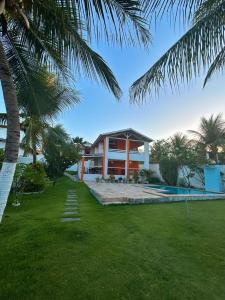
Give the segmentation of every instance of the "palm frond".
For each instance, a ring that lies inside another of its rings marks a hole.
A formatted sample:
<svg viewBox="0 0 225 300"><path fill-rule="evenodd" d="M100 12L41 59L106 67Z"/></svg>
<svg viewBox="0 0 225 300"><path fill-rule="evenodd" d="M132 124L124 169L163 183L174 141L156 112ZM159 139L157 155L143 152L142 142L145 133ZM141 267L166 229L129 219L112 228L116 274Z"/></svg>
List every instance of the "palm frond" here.
<svg viewBox="0 0 225 300"><path fill-rule="evenodd" d="M225 44L224 11L225 13L225 1L223 0L220 4L210 11L211 12L195 23L191 29L185 34L155 63L144 75L134 82L130 90L130 97L132 102L142 102L148 93L150 97L154 94L158 94L159 90L168 82L172 89L178 87L179 83L188 82L193 78L197 76L208 66L212 63L217 55L223 48Z"/></svg>
<svg viewBox="0 0 225 300"><path fill-rule="evenodd" d="M5 113L0 113L0 125L1 125L5 126L7 123L7 114Z"/></svg>
<svg viewBox="0 0 225 300"><path fill-rule="evenodd" d="M146 13L149 16L161 17L166 14L170 14L172 16L176 19L181 17L185 21L192 19L193 15L198 8L203 4L205 0L142 0L143 9Z"/></svg>
<svg viewBox="0 0 225 300"><path fill-rule="evenodd" d="M216 57L215 59L208 70L204 81L204 85L202 86L206 87L205 86L214 74L218 72L219 71L223 71L225 66L225 47L222 48L222 49Z"/></svg>
<svg viewBox="0 0 225 300"><path fill-rule="evenodd" d="M100 38L105 38L108 44L114 44L116 43L120 45L135 45L138 43L141 45L147 46L150 40L150 34L145 21L142 17L143 12L142 9L141 1L137 0L95 0L85 1L81 0L69 2L64 0L65 1L61 1L61 5L69 11L72 11L72 14L78 18L78 23L83 24L80 27L82 33L87 35L90 41L94 35L97 41Z"/></svg>

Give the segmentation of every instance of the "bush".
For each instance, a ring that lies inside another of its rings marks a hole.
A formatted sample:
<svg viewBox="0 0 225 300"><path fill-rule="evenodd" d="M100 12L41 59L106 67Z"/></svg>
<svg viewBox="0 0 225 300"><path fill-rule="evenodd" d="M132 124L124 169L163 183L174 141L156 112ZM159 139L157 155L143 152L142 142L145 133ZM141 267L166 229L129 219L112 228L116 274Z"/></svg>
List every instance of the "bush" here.
<svg viewBox="0 0 225 300"><path fill-rule="evenodd" d="M148 182L152 184L160 184L161 182L159 178L157 177L151 177Z"/></svg>
<svg viewBox="0 0 225 300"><path fill-rule="evenodd" d="M39 163L34 164L26 165L20 177L19 182L20 191L23 192L38 192L44 190L48 183L49 182L44 169L43 165Z"/></svg>
<svg viewBox="0 0 225 300"><path fill-rule="evenodd" d="M138 183L139 179L139 175L138 174L134 174L133 177L134 182L137 183Z"/></svg>
<svg viewBox="0 0 225 300"><path fill-rule="evenodd" d="M114 175L110 175L109 178L110 178L110 182L113 183L115 182L115 176Z"/></svg>
<svg viewBox="0 0 225 300"><path fill-rule="evenodd" d="M141 170L140 170L139 174L141 179L142 184L143 183L147 181L149 183L151 183L151 181L155 172L151 170L145 169Z"/></svg>
<svg viewBox="0 0 225 300"><path fill-rule="evenodd" d="M163 178L167 184L171 185L175 185L177 184L178 176L178 164L176 159L172 157L165 157L160 160L160 172Z"/></svg>

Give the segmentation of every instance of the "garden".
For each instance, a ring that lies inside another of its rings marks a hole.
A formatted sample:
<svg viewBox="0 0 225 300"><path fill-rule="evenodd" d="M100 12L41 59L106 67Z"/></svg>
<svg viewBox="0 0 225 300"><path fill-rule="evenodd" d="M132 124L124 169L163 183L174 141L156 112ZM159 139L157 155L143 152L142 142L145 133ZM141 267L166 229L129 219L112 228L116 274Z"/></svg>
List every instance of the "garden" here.
<svg viewBox="0 0 225 300"><path fill-rule="evenodd" d="M24 195L19 195L20 207L13 207L14 195L11 195L0 229L0 300L17 299L66 299L153 299L223 299L225 295L225 270L224 266L225 234L224 201L180 203L153 205L123 205L106 207L99 204L91 194L83 183L76 183L65 177L58 180L56 186L48 186L42 194ZM67 195L69 189L75 189L79 205L80 222L60 223Z"/></svg>

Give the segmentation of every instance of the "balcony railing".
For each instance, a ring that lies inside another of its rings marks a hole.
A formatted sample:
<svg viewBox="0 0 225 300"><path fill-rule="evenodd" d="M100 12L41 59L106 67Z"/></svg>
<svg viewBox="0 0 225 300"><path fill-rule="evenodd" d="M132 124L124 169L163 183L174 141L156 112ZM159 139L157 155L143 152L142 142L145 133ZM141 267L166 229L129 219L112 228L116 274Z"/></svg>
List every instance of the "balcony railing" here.
<svg viewBox="0 0 225 300"><path fill-rule="evenodd" d="M111 148L107 151L111 152L124 153L126 152L126 149L111 149Z"/></svg>

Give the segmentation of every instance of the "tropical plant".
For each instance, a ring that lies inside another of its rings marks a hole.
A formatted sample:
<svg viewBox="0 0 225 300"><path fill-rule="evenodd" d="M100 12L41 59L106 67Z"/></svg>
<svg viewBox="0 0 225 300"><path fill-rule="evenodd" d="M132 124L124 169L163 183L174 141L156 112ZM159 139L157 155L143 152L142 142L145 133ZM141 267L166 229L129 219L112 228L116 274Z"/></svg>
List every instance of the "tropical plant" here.
<svg viewBox="0 0 225 300"><path fill-rule="evenodd" d="M18 97L19 105L21 109L24 120L20 126L24 129L25 135L20 146L24 149L24 153L32 153L33 157L33 163L36 163L37 148L42 149L42 142L47 129L60 112L69 107L79 102L79 97L76 91L61 83L53 74L51 74L44 69L42 69L32 77L32 92L28 89L19 86Z"/></svg>
<svg viewBox="0 0 225 300"><path fill-rule="evenodd" d="M147 169L143 169L139 171L139 175L142 183L145 183L147 181L149 183L150 183L155 174L155 172L151 170Z"/></svg>
<svg viewBox="0 0 225 300"><path fill-rule="evenodd" d="M19 178L20 193L21 192L36 192L43 191L44 189L48 184L48 179L45 172L44 167L41 163L36 163L34 164L26 165L23 170L21 175Z"/></svg>
<svg viewBox="0 0 225 300"><path fill-rule="evenodd" d="M175 185L177 184L178 176L178 166L177 159L173 157L165 157L161 159L159 164L160 168L160 172L163 178L167 184L171 185Z"/></svg>
<svg viewBox="0 0 225 300"><path fill-rule="evenodd" d="M154 142L153 143L151 146L150 153L150 159L151 163L159 163L160 160L164 157L168 155L168 152L169 154L171 150L170 149L171 146L168 140L162 139Z"/></svg>
<svg viewBox="0 0 225 300"><path fill-rule="evenodd" d="M193 78L202 74L202 71L207 70L204 82L204 86L215 72L224 70L225 64L225 31L224 22L225 0L188 0L184 1L176 0L160 0L156 1L143 0L146 12L152 17L155 16L158 18L169 12L172 19L175 15L175 21L181 21L189 25L186 33L167 51L160 58L146 73L133 83L130 91L131 101L143 101L148 93L151 96L158 94L159 90L168 83L174 89L184 82L190 82Z"/></svg>
<svg viewBox="0 0 225 300"><path fill-rule="evenodd" d="M110 182L113 183L115 182L115 176L114 175L110 175L109 178Z"/></svg>
<svg viewBox="0 0 225 300"><path fill-rule="evenodd" d="M120 97L121 91L117 82L111 71L100 56L90 48L85 39L86 37L90 42L94 32L97 38L104 35L108 42L118 42L122 45L127 42L133 44L137 42L146 45L149 40L149 33L140 15L141 9L139 1L94 1L60 1L56 0L36 1L14 0L0 0L0 10L2 30L2 37L0 41L0 75L7 115L7 131L5 160L0 175L0 222L2 217L12 182L18 155L20 130L19 123L19 112L13 79L13 73L19 74L18 78L27 85L31 84L26 72L32 65L31 57L35 57L40 64L44 64L63 74L64 78L68 78L69 72L68 68L73 64L78 72L82 69L87 76L97 81L101 81L108 89L112 91L116 98Z"/></svg>
<svg viewBox="0 0 225 300"><path fill-rule="evenodd" d="M84 138L78 136L74 138L72 138L72 140L73 142L77 150L77 151L81 151L82 147L83 149L84 147L87 142L87 141L84 140Z"/></svg>
<svg viewBox="0 0 225 300"><path fill-rule="evenodd" d="M218 154L219 148L223 146L225 142L225 122L222 117L222 114L218 114L217 116L211 115L208 119L204 117L201 118L200 126L199 127L199 131L189 130L190 133L194 136L195 140L200 148L205 149L205 153L207 151L211 152L212 156L212 159L217 163L219 162L218 158Z"/></svg>
<svg viewBox="0 0 225 300"><path fill-rule="evenodd" d="M51 179L55 180L59 177L63 175L66 169L77 162L78 162L80 156L76 149L75 149L74 145L69 136L61 125L58 125L54 127L48 127L46 133L44 137L43 150L44 156L46 160L46 170L47 174Z"/></svg>
<svg viewBox="0 0 225 300"><path fill-rule="evenodd" d="M200 180L202 184L204 183L203 166L208 162L204 148L204 147L195 141L189 140L187 136L181 133L177 133L166 140L161 140L156 142L156 146L153 144L153 154L158 157L157 162L164 161L164 157L165 158L176 160L176 164L178 169L183 177L183 181L186 186L190 186L191 178L195 175ZM157 153L156 151L160 151Z"/></svg>

